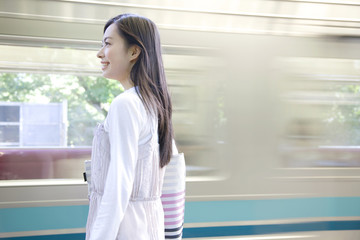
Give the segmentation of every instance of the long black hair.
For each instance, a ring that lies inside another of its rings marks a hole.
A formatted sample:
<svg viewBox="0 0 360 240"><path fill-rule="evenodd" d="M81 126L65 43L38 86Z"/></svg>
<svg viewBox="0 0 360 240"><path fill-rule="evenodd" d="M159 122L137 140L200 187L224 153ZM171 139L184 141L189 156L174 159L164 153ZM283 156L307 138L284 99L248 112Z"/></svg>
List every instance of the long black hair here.
<svg viewBox="0 0 360 240"><path fill-rule="evenodd" d="M158 130L160 150L160 167L163 167L169 163L172 152L173 126L172 125L172 106L170 96L167 85L162 58L161 50L160 37L157 27L150 19L132 14L121 14L109 20L104 27L104 33L110 25L115 24L121 37L123 37L129 46L136 45L141 48L141 52L136 62L132 68L130 75L131 80L133 81L134 85L138 87L138 94L147 110L150 112L156 112L158 116Z"/></svg>

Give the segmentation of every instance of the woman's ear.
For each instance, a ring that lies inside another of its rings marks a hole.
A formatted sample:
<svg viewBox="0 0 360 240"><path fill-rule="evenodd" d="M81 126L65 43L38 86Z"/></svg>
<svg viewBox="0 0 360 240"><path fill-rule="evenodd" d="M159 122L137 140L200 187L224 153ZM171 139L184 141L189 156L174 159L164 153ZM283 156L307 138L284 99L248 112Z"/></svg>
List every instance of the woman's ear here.
<svg viewBox="0 0 360 240"><path fill-rule="evenodd" d="M141 48L137 45L132 45L129 49L130 61L134 61L135 59L135 62L138 58L141 52Z"/></svg>

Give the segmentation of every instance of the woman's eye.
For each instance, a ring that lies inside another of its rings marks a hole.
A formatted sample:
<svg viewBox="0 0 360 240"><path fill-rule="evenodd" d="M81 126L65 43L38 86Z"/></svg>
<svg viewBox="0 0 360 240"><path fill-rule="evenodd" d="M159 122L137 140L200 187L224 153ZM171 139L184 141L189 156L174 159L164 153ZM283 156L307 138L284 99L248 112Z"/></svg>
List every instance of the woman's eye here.
<svg viewBox="0 0 360 240"><path fill-rule="evenodd" d="M103 42L105 43L101 44L101 48L104 48L102 47L106 46L111 44L108 42Z"/></svg>

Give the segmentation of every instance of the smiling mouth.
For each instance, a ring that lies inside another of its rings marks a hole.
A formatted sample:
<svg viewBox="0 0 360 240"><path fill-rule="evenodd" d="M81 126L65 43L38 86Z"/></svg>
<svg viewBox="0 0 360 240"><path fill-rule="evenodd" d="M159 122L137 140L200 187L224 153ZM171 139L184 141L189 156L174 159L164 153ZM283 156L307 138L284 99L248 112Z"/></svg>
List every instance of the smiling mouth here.
<svg viewBox="0 0 360 240"><path fill-rule="evenodd" d="M103 71L109 64L109 62L101 62L102 68Z"/></svg>

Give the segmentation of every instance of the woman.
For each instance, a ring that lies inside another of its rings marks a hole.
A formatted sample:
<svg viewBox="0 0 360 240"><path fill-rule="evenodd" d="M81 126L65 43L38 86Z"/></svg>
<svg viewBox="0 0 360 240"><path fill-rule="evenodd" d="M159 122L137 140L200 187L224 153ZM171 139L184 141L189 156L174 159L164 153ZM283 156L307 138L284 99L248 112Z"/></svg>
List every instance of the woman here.
<svg viewBox="0 0 360 240"><path fill-rule="evenodd" d="M154 23L146 18L130 14L123 14L109 20L104 27L103 45L97 55L101 60L103 76L107 78L118 80L126 90L114 99L104 123L99 125L93 141L91 168L90 203L89 214L87 223L86 238L92 240L98 239L105 240L121 239L128 240L139 240L164 239L164 212L160 198L164 174L164 168L169 162L173 152L177 153L176 147L173 149L172 106L166 82L162 60L159 33Z"/></svg>

